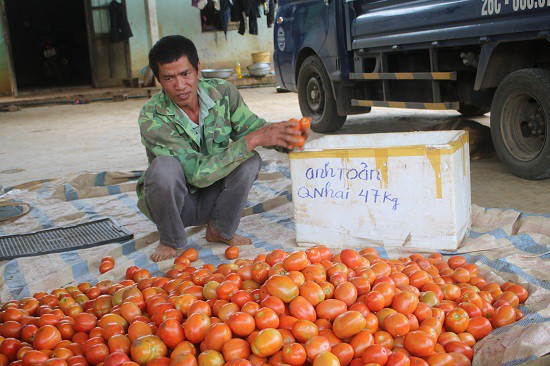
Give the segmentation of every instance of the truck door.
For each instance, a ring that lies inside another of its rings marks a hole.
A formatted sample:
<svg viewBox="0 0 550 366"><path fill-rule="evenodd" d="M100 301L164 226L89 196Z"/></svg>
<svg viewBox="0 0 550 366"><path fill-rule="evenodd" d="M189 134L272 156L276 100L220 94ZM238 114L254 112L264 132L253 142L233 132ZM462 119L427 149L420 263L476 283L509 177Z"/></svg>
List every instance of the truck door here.
<svg viewBox="0 0 550 366"><path fill-rule="evenodd" d="M274 53L276 72L279 84L289 90L296 91L297 62L302 51L307 48L311 48L316 54L323 45L326 39L329 19L328 14L328 5L332 1L339 1L337 0L280 0L279 5L274 32L275 53Z"/></svg>

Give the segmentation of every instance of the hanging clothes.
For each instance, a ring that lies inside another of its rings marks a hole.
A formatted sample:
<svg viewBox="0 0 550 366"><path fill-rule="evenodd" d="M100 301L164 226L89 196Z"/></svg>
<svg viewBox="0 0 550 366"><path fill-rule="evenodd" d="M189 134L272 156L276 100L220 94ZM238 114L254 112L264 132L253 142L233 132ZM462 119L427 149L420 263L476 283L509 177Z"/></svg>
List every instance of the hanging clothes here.
<svg viewBox="0 0 550 366"><path fill-rule="evenodd" d="M111 42L116 42L127 39L133 36L127 17L126 10L124 6L116 0L112 0L109 6L110 28L109 39L110 37Z"/></svg>
<svg viewBox="0 0 550 366"><path fill-rule="evenodd" d="M260 2L256 0L245 0L245 13L247 17L248 15L249 21L249 33L254 35L258 35L258 24L257 20L260 16L259 8Z"/></svg>
<svg viewBox="0 0 550 366"><path fill-rule="evenodd" d="M266 17L267 19L267 26L268 28L272 28L274 21L276 1L274 0L268 0L268 4L269 9Z"/></svg>
<svg viewBox="0 0 550 366"><path fill-rule="evenodd" d="M234 0L234 4L232 12L232 21L239 21L239 26L238 33L242 35L246 34L245 33L246 23L245 13L246 15L246 0Z"/></svg>
<svg viewBox="0 0 550 366"><path fill-rule="evenodd" d="M220 19L222 31L223 31L226 39L227 41L227 36L228 24L230 19L231 13L231 5L230 0L220 0Z"/></svg>

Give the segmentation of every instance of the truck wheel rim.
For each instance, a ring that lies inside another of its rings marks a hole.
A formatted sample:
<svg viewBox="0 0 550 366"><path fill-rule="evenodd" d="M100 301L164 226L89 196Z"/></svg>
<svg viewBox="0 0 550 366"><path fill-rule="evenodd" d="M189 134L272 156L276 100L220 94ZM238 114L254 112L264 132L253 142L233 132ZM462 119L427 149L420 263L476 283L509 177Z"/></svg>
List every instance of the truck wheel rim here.
<svg viewBox="0 0 550 366"><path fill-rule="evenodd" d="M319 114L322 114L323 100L323 93L322 84L317 75L313 75L308 81L306 89L307 102L312 111Z"/></svg>
<svg viewBox="0 0 550 366"><path fill-rule="evenodd" d="M530 161L536 158L542 151L546 141L546 119L541 105L539 101L529 93L525 92L518 92L508 97L502 112L502 117L501 130L507 150L517 159L523 161Z"/></svg>

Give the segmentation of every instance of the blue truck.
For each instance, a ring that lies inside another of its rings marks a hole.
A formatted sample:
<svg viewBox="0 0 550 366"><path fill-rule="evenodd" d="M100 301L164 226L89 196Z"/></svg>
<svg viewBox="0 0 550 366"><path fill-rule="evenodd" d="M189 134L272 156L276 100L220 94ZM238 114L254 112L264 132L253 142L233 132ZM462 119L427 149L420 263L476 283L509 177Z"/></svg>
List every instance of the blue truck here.
<svg viewBox="0 0 550 366"><path fill-rule="evenodd" d="M274 30L274 65L278 84L283 89L297 92L302 114L312 117L312 130L323 133L337 131L344 125L347 115L367 113L374 107L456 110L466 116L478 116L490 112L491 136L496 150L501 160L513 174L526 179L544 179L550 177L550 0L280 0Z"/></svg>

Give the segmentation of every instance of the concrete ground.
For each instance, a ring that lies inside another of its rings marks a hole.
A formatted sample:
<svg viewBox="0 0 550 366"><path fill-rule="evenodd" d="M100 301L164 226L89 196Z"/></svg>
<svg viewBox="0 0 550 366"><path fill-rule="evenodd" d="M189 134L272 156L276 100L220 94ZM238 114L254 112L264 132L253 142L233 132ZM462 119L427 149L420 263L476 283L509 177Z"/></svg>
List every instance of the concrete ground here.
<svg viewBox="0 0 550 366"><path fill-rule="evenodd" d="M24 108L16 112L0 112L0 184L7 187L33 180L58 177L83 172L142 170L147 166L145 152L141 144L137 124L137 115L146 98L136 98L121 102L106 101L75 105L50 105L33 108ZM472 202L483 207L511 208L527 212L550 213L550 180L538 181L528 181L517 178L508 172L497 157L471 161ZM452 121L461 117L457 112L425 111L377 108L368 114L348 117L348 121L338 134L382 132L396 132L416 130L435 124ZM277 93L273 87L241 89L242 96L252 110L269 121L279 121L301 116L296 93ZM490 119L485 116L476 120L487 126ZM311 138L319 138L320 134L313 134Z"/></svg>

